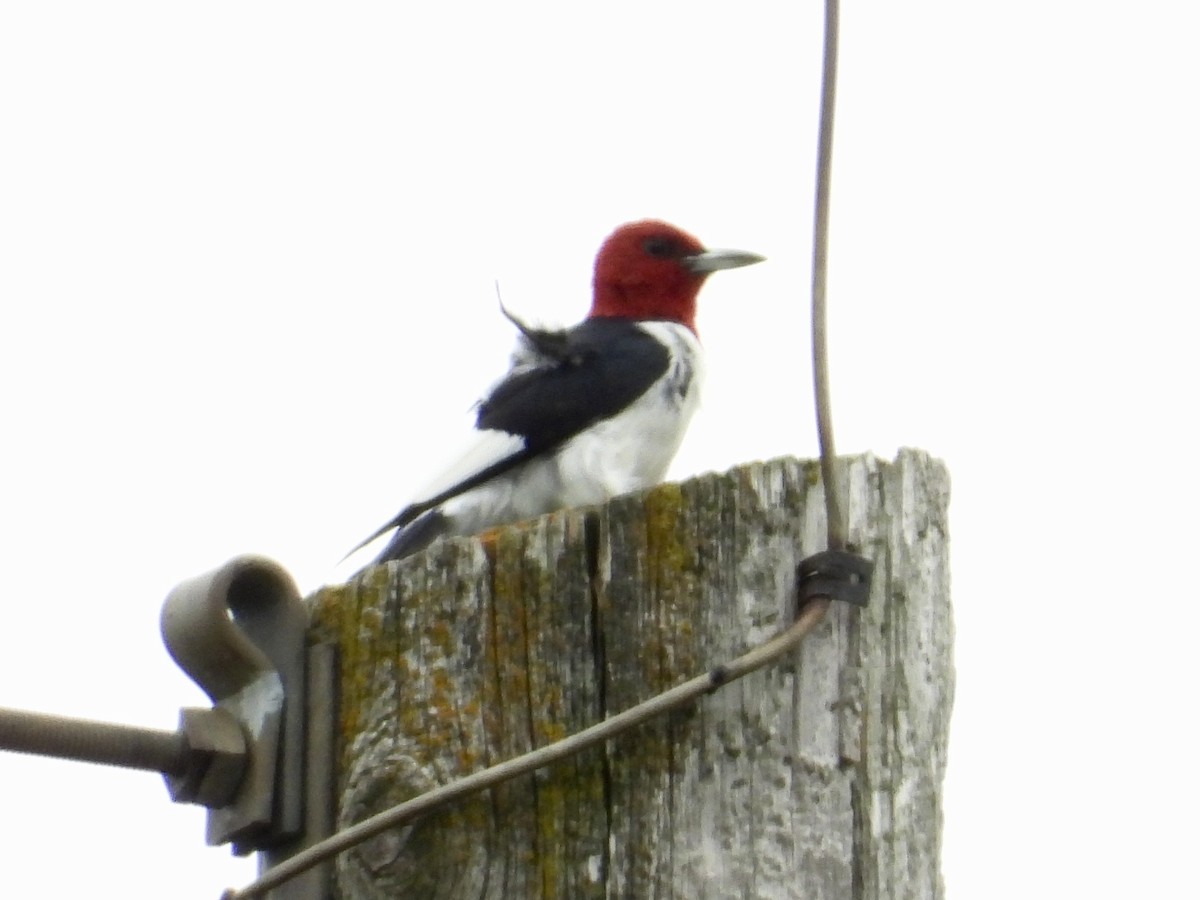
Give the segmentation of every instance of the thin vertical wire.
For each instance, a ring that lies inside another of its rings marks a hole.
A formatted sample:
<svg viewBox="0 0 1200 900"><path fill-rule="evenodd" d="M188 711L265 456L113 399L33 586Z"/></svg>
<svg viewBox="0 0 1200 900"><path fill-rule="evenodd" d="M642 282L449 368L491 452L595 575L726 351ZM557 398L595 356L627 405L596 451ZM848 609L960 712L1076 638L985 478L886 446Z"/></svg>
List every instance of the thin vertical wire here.
<svg viewBox="0 0 1200 900"><path fill-rule="evenodd" d="M847 530L835 479L834 466L836 451L834 443L827 354L826 297L828 240L834 113L835 109L839 19L839 0L826 0L825 27L815 201L812 283L812 341L815 397L822 477L827 511L827 543L830 550L844 550L847 539Z"/></svg>

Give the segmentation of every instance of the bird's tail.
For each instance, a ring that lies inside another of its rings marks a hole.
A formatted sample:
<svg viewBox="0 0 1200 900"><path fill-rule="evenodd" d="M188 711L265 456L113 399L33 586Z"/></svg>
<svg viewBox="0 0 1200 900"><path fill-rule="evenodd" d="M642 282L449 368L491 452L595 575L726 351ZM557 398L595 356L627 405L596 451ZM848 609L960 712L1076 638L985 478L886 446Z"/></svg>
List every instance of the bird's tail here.
<svg viewBox="0 0 1200 900"><path fill-rule="evenodd" d="M439 510L435 509L422 514L410 524L397 530L385 548L375 560L375 565L391 560L399 560L422 551L438 538L450 533L450 519Z"/></svg>
<svg viewBox="0 0 1200 900"><path fill-rule="evenodd" d="M402 513L377 530L370 536L362 541L344 556L338 566L340 573L338 581L349 581L369 566L378 565L393 559L398 560L419 552L439 537L451 532L449 518L435 508L419 515L415 519ZM349 571L343 564L369 545L394 529L394 533L385 546L366 566ZM347 571L354 572L347 577Z"/></svg>

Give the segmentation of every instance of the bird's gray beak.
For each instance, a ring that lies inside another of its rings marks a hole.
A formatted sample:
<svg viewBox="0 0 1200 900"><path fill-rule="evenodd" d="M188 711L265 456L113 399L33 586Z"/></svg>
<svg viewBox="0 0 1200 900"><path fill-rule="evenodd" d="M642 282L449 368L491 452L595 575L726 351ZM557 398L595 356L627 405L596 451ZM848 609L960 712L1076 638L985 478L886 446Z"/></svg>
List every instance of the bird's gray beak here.
<svg viewBox="0 0 1200 900"><path fill-rule="evenodd" d="M706 274L719 270L745 266L764 261L765 257L745 251L724 249L705 250L701 253L681 258L681 262L690 272L700 275Z"/></svg>

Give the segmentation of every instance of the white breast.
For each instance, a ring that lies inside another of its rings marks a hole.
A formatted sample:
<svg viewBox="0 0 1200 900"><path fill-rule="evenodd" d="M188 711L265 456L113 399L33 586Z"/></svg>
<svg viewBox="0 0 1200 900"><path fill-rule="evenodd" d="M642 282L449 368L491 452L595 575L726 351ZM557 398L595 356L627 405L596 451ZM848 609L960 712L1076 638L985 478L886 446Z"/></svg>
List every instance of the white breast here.
<svg viewBox="0 0 1200 900"><path fill-rule="evenodd" d="M691 419L699 405L701 384L704 376L702 349L694 334L684 326L675 323L649 322L638 326L669 349L670 361L667 371L651 388L621 413L585 431L566 444L556 457L567 506L600 503L614 496L652 486L662 480L681 443Z"/></svg>

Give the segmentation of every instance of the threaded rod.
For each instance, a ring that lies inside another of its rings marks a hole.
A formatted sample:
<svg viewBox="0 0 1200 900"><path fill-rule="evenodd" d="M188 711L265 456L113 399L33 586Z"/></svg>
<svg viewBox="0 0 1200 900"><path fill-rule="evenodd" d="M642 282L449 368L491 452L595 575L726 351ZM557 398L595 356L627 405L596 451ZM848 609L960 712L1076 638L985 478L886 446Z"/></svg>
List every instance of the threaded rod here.
<svg viewBox="0 0 1200 900"><path fill-rule="evenodd" d="M183 733L41 714L27 711L0 708L0 750L4 750L158 772L171 775L182 775L187 771L189 752Z"/></svg>

